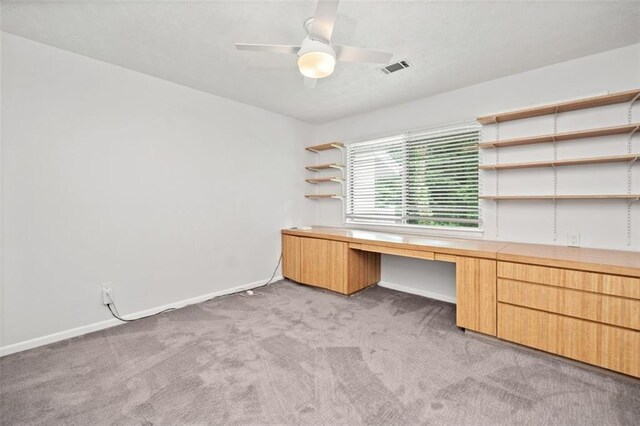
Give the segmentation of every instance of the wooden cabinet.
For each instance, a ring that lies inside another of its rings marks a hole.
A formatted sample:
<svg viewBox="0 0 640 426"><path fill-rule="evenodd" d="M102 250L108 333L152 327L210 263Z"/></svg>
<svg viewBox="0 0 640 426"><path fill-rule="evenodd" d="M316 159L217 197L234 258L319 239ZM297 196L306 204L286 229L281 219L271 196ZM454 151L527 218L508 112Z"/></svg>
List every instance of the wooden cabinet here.
<svg viewBox="0 0 640 426"><path fill-rule="evenodd" d="M430 260L456 263L456 323L460 327L634 376L640 377L640 254L593 249L569 249L565 247L455 239L442 239L354 230L329 230L315 229L310 231L291 230L283 231L283 275L291 280L345 294L351 294L380 280L380 255L384 254Z"/></svg>
<svg viewBox="0 0 640 426"><path fill-rule="evenodd" d="M380 255L376 253L370 253L349 249L349 243L324 239L299 237L287 235L283 235L282 243L283 249L283 276L297 282L323 288L343 294L351 294L378 282L380 278Z"/></svg>
<svg viewBox="0 0 640 426"><path fill-rule="evenodd" d="M301 281L301 242L302 238L283 234L282 237L282 272L283 276L297 282Z"/></svg>
<svg viewBox="0 0 640 426"><path fill-rule="evenodd" d="M496 335L496 260L491 260L457 256L456 261L456 297L457 301L456 314L456 321L458 326L467 329L494 336Z"/></svg>
<svg viewBox="0 0 640 426"><path fill-rule="evenodd" d="M507 262L498 262L498 285L497 289L498 311L498 337L507 340L638 377L640 373L640 282L639 278Z"/></svg>

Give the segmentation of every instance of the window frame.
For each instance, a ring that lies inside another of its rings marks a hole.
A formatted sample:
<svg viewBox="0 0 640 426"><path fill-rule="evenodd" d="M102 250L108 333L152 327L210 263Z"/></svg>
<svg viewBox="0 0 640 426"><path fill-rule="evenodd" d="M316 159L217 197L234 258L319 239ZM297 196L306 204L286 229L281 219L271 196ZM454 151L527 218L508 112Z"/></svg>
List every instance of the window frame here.
<svg viewBox="0 0 640 426"><path fill-rule="evenodd" d="M404 230L408 232L421 234L468 237L476 237L481 238L484 232L481 199L477 201L478 220L477 227L444 226L403 223L381 223L362 221L358 221L348 217L348 205L351 197L350 192L351 166L348 150L354 145L359 145L381 143L387 140L398 138L402 139L403 149L407 150L412 135L419 135L427 133L437 133L454 132L458 130L462 131L466 128L476 130L478 136L477 141L479 145L482 141L482 126L475 121L459 123L443 126L417 129L358 140L347 144L345 152L345 183L346 187L344 203L342 203L342 218L343 226L351 228L361 228L382 231L398 232ZM481 193L482 183L481 171L479 168L477 181L478 195ZM482 164L481 150L478 148L478 167ZM406 174L403 178L403 193L408 192L404 189L406 184ZM407 165L406 160L402 166L406 169Z"/></svg>

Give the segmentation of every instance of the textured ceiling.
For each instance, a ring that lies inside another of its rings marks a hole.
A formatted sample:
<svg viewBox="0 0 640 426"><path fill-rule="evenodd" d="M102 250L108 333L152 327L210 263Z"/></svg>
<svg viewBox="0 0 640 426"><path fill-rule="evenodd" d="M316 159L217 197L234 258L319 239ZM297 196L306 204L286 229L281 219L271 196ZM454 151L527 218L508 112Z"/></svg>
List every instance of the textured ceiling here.
<svg viewBox="0 0 640 426"><path fill-rule="evenodd" d="M335 43L395 52L394 60L408 59L414 67L389 75L383 74L372 64L339 63L333 75L320 81L315 89L305 89L294 56L236 51L234 42L299 44L305 35L301 23L315 11L315 1L3 1L2 26L4 31L194 88L310 122L326 122L559 62L634 43L640 42L640 2L453 2L403 1L342 1L334 34Z"/></svg>

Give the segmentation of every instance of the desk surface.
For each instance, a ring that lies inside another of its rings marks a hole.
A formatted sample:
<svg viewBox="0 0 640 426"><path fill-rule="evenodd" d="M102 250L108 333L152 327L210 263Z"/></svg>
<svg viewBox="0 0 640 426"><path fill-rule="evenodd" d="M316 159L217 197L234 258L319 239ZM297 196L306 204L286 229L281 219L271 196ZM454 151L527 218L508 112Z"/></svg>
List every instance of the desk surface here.
<svg viewBox="0 0 640 426"><path fill-rule="evenodd" d="M371 244L420 250L457 255L464 255L495 259L498 251L508 243L475 239L465 239L423 236L417 235L389 233L343 228L314 227L310 230L296 230L286 229L282 231L284 234L328 239L356 243Z"/></svg>
<svg viewBox="0 0 640 426"><path fill-rule="evenodd" d="M633 251L610 250L521 243L516 243L486 240L422 236L417 235L389 233L343 228L314 227L310 230L283 229L282 234L306 237L313 237L360 244L367 244L427 251L438 253L494 259L532 264L640 277L640 253Z"/></svg>

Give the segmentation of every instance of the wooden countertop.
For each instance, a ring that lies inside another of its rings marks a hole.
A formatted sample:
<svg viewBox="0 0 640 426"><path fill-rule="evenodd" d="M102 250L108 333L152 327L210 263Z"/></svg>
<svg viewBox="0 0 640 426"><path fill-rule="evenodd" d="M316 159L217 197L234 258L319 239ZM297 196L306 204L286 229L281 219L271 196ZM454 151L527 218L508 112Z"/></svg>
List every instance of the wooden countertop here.
<svg viewBox="0 0 640 426"><path fill-rule="evenodd" d="M475 239L465 239L438 237L433 237L407 234L378 232L345 228L336 228L314 227L310 230L301 230L283 229L282 234L321 238L345 242L358 243L436 252L440 253L496 259L496 253L508 243Z"/></svg>
<svg viewBox="0 0 640 426"><path fill-rule="evenodd" d="M550 245L505 242L488 240L438 237L372 231L344 228L314 227L310 230L283 229L282 234L306 237L313 237L345 242L411 249L447 254L484 258L539 265L640 277L640 252L630 251L578 248Z"/></svg>
<svg viewBox="0 0 640 426"><path fill-rule="evenodd" d="M508 261L583 270L606 273L640 277L640 253L636 251L612 250L588 248L580 248L550 245L519 243L510 243L498 252L497 259Z"/></svg>

